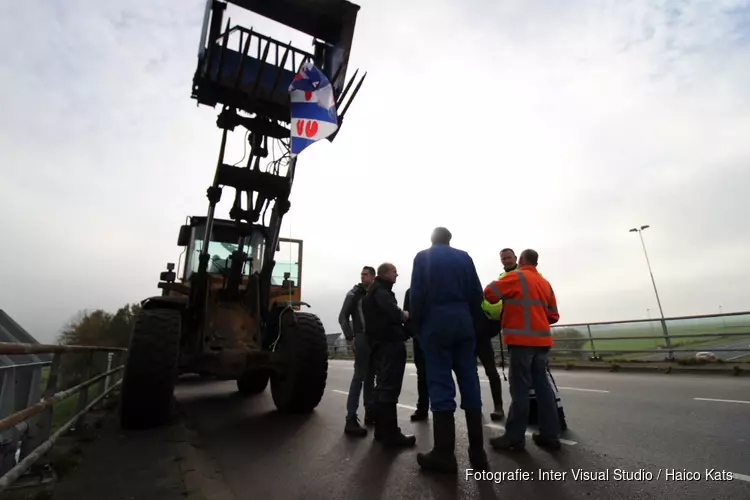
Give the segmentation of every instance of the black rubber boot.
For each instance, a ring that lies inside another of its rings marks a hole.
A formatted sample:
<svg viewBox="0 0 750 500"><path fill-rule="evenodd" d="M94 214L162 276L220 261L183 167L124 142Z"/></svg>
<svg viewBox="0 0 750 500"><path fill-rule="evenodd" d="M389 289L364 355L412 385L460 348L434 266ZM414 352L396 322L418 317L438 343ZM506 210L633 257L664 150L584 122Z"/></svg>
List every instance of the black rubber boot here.
<svg viewBox="0 0 750 500"><path fill-rule="evenodd" d="M428 410L426 409L417 408L417 410L410 416L410 420L413 421L422 421L428 419Z"/></svg>
<svg viewBox="0 0 750 500"><path fill-rule="evenodd" d="M396 403L377 403L377 412L375 426L375 439L386 446L401 447L405 447L414 446L416 442L415 436L403 434L398 424Z"/></svg>
<svg viewBox="0 0 750 500"><path fill-rule="evenodd" d="M358 437L363 437L367 435L367 429L361 426L360 425L357 417L349 417L346 419L346 423L344 431L347 435Z"/></svg>
<svg viewBox="0 0 750 500"><path fill-rule="evenodd" d="M434 443L433 448L429 453L417 453L417 462L423 469L433 471L445 473L456 473L457 469L457 462L455 454L455 429L454 412L433 412L433 427Z"/></svg>
<svg viewBox="0 0 750 500"><path fill-rule="evenodd" d="M466 410L465 414L467 425L467 429L469 444L469 455L470 461L474 469L481 471L489 471L489 465L486 453L484 449L483 436L483 426L481 410Z"/></svg>
<svg viewBox="0 0 750 500"><path fill-rule="evenodd" d="M369 426L374 425L376 421L375 414L375 410L367 410L366 408L364 421L365 425Z"/></svg>

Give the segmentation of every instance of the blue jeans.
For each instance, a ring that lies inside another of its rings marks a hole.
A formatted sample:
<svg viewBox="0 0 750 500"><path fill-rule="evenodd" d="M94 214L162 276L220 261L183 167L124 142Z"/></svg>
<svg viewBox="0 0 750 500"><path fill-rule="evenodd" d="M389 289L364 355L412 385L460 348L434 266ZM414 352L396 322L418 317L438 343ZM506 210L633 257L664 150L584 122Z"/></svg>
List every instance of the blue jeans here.
<svg viewBox="0 0 750 500"><path fill-rule="evenodd" d="M366 411L374 411L373 397L374 373L370 368L370 349L367 339L364 334L355 334L354 341L355 354L354 367L354 373L351 382L347 402L347 418L351 418L356 417L359 404L360 394L363 391L363 405Z"/></svg>
<svg viewBox="0 0 750 500"><path fill-rule="evenodd" d="M560 430L555 396L547 375L548 347L515 346L509 346L510 359L509 388L512 399L506 423L506 435L512 443L523 443L529 417L529 395L531 388L535 390L537 400L539 429L542 437L554 440L558 439Z"/></svg>

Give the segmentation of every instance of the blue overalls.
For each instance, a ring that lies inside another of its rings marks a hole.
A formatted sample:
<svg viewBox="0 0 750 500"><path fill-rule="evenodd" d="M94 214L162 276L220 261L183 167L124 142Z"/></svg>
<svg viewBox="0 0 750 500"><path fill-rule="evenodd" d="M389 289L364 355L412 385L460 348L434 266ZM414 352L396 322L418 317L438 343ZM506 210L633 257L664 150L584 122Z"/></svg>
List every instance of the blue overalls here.
<svg viewBox="0 0 750 500"><path fill-rule="evenodd" d="M482 314L480 306L483 296L483 291L472 260L467 253L446 245L437 244L418 253L414 260L410 294L412 313L420 332L420 343L425 359L430 404L432 412L453 412L456 408L456 392L452 372L456 373L461 399L461 408L465 410L481 410L481 395L476 358L476 338L474 318L477 314Z"/></svg>

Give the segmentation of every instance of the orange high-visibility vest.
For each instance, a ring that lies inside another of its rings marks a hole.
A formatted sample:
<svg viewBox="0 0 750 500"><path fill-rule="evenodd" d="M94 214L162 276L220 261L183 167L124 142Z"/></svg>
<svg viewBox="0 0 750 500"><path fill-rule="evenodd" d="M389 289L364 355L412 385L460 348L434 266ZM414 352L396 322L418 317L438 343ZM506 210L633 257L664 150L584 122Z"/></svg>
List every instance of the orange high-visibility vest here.
<svg viewBox="0 0 750 500"><path fill-rule="evenodd" d="M503 344L510 345L545 347L553 345L550 325L560 321L554 292L548 281L540 276L535 266L526 265L506 274L500 279L494 281L485 288L484 293L486 300L492 304L503 300L502 332Z"/></svg>

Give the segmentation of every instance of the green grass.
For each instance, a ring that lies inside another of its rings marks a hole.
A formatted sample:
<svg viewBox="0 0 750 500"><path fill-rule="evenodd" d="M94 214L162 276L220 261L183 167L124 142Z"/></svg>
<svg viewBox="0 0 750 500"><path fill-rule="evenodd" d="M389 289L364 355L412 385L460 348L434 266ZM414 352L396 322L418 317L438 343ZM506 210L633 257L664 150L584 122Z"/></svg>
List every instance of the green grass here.
<svg viewBox="0 0 750 500"><path fill-rule="evenodd" d="M77 414L78 408L79 392L53 405L52 422L51 432L55 432ZM97 382L87 388L88 392L88 397L87 404L100 395L99 382ZM49 367L43 367L40 379L42 394L46 388L49 375ZM61 388L58 386L56 393L71 387ZM115 381L113 376L112 382Z"/></svg>
<svg viewBox="0 0 750 500"><path fill-rule="evenodd" d="M704 318L692 320L667 320L667 330L670 335L700 334L705 336L698 337L670 338L673 348L709 348L715 345L740 340L750 340L750 315L741 316L718 318ZM642 349L656 349L665 345L661 324L657 320L647 323L627 323L611 325L590 325L591 335L594 339L594 348L597 352L612 351ZM589 334L586 326L578 326L566 327L561 324L559 328L567 328L575 331L588 340ZM602 340L608 337L626 337L647 337L654 336L659 338L643 338L608 340ZM739 333L747 331L747 335L725 336L724 333ZM586 340L581 348L586 349L591 349L591 342ZM560 332L561 338L566 336L564 332ZM637 352L629 355L638 356Z"/></svg>

